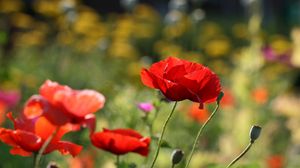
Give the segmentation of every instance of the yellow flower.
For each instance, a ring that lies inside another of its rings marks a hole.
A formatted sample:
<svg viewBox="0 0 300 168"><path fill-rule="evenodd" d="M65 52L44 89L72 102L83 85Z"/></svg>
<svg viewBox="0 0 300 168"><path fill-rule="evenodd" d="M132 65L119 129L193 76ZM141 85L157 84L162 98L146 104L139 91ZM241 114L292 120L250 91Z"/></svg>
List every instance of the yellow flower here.
<svg viewBox="0 0 300 168"><path fill-rule="evenodd" d="M11 16L11 21L13 25L19 28L28 29L33 27L34 22L33 18L29 15L22 13L16 13Z"/></svg>
<svg viewBox="0 0 300 168"><path fill-rule="evenodd" d="M204 47L205 52L209 55L215 57L222 56L228 54L230 50L231 46L229 40L225 37L219 37L219 38L211 40L208 41Z"/></svg>
<svg viewBox="0 0 300 168"><path fill-rule="evenodd" d="M34 8L37 12L49 17L58 16L60 13L60 0L36 0L34 4Z"/></svg>
<svg viewBox="0 0 300 168"><path fill-rule="evenodd" d="M100 21L100 17L92 10L85 7L83 11L79 12L79 14L73 28L74 28L74 31L79 34L86 34L92 30L90 29L94 29L95 24L96 24Z"/></svg>
<svg viewBox="0 0 300 168"><path fill-rule="evenodd" d="M117 20L115 29L112 32L112 38L115 39L122 39L124 40L130 38L134 32L135 23L133 19L129 16L125 16L119 20Z"/></svg>
<svg viewBox="0 0 300 168"><path fill-rule="evenodd" d="M125 58L137 58L138 54L138 52L134 47L134 46L129 43L131 42L119 40L118 41L114 41L111 45L108 50L108 54L114 57Z"/></svg>
<svg viewBox="0 0 300 168"><path fill-rule="evenodd" d="M150 22L158 22L160 18L159 19L159 14L151 7L147 5L141 4L140 4L136 6L133 12L133 17L135 17L135 19L140 20L146 20Z"/></svg>
<svg viewBox="0 0 300 168"><path fill-rule="evenodd" d="M294 66L300 67L300 27L296 27L292 30L291 34L293 41L293 52L292 56L291 61Z"/></svg>
<svg viewBox="0 0 300 168"><path fill-rule="evenodd" d="M191 26L191 21L189 17L188 17L184 14L180 12L176 11L172 11L166 16L167 22L170 22L164 29L163 31L166 38L169 39L177 38L181 36L189 30Z"/></svg>
<svg viewBox="0 0 300 168"><path fill-rule="evenodd" d="M1 12L5 13L16 12L21 10L23 6L23 5L22 1L18 0L0 0L0 14Z"/></svg>
<svg viewBox="0 0 300 168"><path fill-rule="evenodd" d="M270 46L273 48L276 53L276 54L280 55L281 54L285 54L291 50L291 44L287 39L287 38L281 35L273 35L271 38Z"/></svg>
<svg viewBox="0 0 300 168"><path fill-rule="evenodd" d="M246 24L240 23L235 24L232 28L232 32L233 34L236 38L245 39L248 37L248 28Z"/></svg>
<svg viewBox="0 0 300 168"><path fill-rule="evenodd" d="M45 33L39 30L34 30L32 31L20 34L18 37L18 39L16 43L18 43L15 45L20 46L32 46L43 45L45 42Z"/></svg>

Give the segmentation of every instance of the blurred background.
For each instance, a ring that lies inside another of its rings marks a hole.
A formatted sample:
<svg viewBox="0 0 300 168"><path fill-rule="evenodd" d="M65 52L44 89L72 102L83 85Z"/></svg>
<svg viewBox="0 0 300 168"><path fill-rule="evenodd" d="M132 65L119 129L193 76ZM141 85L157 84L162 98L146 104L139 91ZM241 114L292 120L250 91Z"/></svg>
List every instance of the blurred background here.
<svg viewBox="0 0 300 168"><path fill-rule="evenodd" d="M39 87L47 78L78 89L88 88L94 89L104 94L107 100L105 108L97 113L97 130L104 128L134 128L146 136L151 136L143 119L144 114L135 106L140 102L154 102L158 99L157 93L141 84L139 74L142 67L148 67L152 63L171 55L206 65L220 76L225 95L221 109L205 131L191 164L192 168L214 168L226 166L249 142L249 130L253 124L263 126L262 135L247 155L239 163L241 168L296 168L300 167L300 43L300 0L233 0L229 1L215 0L112 0L108 1L86 0L0 0L0 123L2 127L12 127L11 123L4 116L9 111L13 111L15 116L20 112L25 101L32 95L38 93ZM197 131L207 118L214 107L214 104L206 106L204 110L198 110L197 105L187 101L179 102L176 114L168 127L166 139L168 143L161 152L158 161L158 167L163 168L170 167L170 156L172 149L179 148L188 154ZM57 151L47 156L43 161L45 165L50 161L54 161L63 167L80 168L107 168L114 167L115 156L92 147L89 141L87 129L64 137L84 146L82 154L78 158L62 157ZM30 167L33 159L10 155L8 146L0 142L0 167L6 168L21 167ZM163 103L154 125L154 134L159 134L162 123L172 106L167 103ZM133 166L131 162L141 167L145 167L147 160L135 154L129 154L120 158L128 162L127 167ZM151 160L156 141L152 140L152 153L147 161Z"/></svg>

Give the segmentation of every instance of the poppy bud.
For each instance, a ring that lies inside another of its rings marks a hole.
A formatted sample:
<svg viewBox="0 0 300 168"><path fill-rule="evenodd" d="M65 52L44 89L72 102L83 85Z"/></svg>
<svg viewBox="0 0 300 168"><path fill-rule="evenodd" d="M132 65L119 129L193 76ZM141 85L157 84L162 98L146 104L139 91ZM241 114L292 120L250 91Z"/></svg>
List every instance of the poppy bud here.
<svg viewBox="0 0 300 168"><path fill-rule="evenodd" d="M184 155L184 152L183 151L179 149L176 149L172 152L171 156L171 160L173 165L178 164L182 159Z"/></svg>
<svg viewBox="0 0 300 168"><path fill-rule="evenodd" d="M261 131L261 127L257 126L252 126L252 127L250 131L250 138L251 142L254 142L259 136Z"/></svg>
<svg viewBox="0 0 300 168"><path fill-rule="evenodd" d="M222 99L224 95L223 91L222 93L221 91L217 98L217 103L219 104Z"/></svg>
<svg viewBox="0 0 300 168"><path fill-rule="evenodd" d="M56 162L50 161L52 162L49 162L46 168L59 168L58 164Z"/></svg>

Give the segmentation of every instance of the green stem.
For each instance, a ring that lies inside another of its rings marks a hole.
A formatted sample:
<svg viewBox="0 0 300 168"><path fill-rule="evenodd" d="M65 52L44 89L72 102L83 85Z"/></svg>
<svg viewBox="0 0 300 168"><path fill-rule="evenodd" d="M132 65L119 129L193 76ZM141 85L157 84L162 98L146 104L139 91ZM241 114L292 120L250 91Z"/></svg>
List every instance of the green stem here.
<svg viewBox="0 0 300 168"><path fill-rule="evenodd" d="M35 161L34 166L34 168L39 168L39 165L42 155L45 151L47 147L50 143L53 138L57 132L59 128L58 126L55 131L51 134L43 144L38 153L34 155L36 156L34 160Z"/></svg>
<svg viewBox="0 0 300 168"><path fill-rule="evenodd" d="M118 155L116 155L116 164L117 168L121 167L120 166L120 156Z"/></svg>
<svg viewBox="0 0 300 168"><path fill-rule="evenodd" d="M35 151L33 154L33 167L35 167L36 157L37 159L37 153Z"/></svg>
<svg viewBox="0 0 300 168"><path fill-rule="evenodd" d="M171 112L169 114L162 128L161 135L158 141L158 146L155 153L154 158L151 164L150 168L153 168L157 159L160 149L162 141L165 131L167 125L175 110L177 103L177 101L176 101L173 107Z"/></svg>
<svg viewBox="0 0 300 168"><path fill-rule="evenodd" d="M247 153L251 147L254 142L255 141L251 141L248 145L244 150L241 154L240 152L240 155L239 155L225 168L229 168L230 167L235 163Z"/></svg>
<svg viewBox="0 0 300 168"><path fill-rule="evenodd" d="M171 168L175 168L175 164L172 164Z"/></svg>
<svg viewBox="0 0 300 168"><path fill-rule="evenodd" d="M194 153L194 151L197 145L199 138L201 135L201 134L206 126L213 117L217 111L219 107L219 103L218 102L216 107L210 116L206 121L201 127L198 132L196 137L194 141L192 149L187 162L185 166L185 168L188 168L189 165Z"/></svg>

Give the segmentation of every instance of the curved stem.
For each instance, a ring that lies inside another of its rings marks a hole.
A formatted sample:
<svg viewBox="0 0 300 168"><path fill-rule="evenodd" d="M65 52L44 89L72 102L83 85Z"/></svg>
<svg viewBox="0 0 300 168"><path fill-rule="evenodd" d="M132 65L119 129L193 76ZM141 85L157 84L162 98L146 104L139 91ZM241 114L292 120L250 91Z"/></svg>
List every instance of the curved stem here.
<svg viewBox="0 0 300 168"><path fill-rule="evenodd" d="M240 155L239 155L225 168L229 168L230 167L235 163L246 154L251 147L254 142L255 141L251 141L248 145L244 150L241 154L240 152Z"/></svg>
<svg viewBox="0 0 300 168"><path fill-rule="evenodd" d="M175 168L175 164L172 164L171 168Z"/></svg>
<svg viewBox="0 0 300 168"><path fill-rule="evenodd" d="M51 134L43 144L36 156L34 160L35 160L34 167L35 168L39 168L39 163L41 159L42 155L45 151L48 146L53 138L57 132L59 128L58 126L55 131Z"/></svg>
<svg viewBox="0 0 300 168"><path fill-rule="evenodd" d="M162 141L166 127L171 117L175 110L177 103L177 101L176 101L173 107L166 120L165 121L165 122L162 128L161 135L158 141L158 146L155 153L154 158L152 162L150 167L153 168L159 153Z"/></svg>
<svg viewBox="0 0 300 168"><path fill-rule="evenodd" d="M213 117L217 111L219 107L219 103L218 102L216 107L210 116L206 121L201 127L198 132L196 137L194 141L192 149L187 162L185 166L185 168L187 168L188 167L193 156L194 151L197 145L199 138L201 135L201 134L206 126Z"/></svg>

